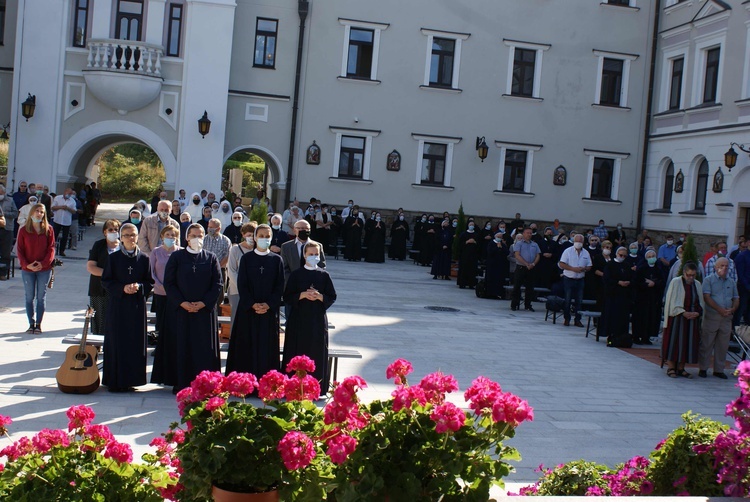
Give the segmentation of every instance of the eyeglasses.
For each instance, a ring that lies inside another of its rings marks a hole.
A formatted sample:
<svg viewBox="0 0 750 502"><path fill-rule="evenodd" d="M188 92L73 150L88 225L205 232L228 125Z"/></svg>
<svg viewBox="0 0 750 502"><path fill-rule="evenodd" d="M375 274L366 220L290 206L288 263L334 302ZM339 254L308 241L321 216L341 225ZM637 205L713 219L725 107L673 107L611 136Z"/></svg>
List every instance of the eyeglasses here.
<svg viewBox="0 0 750 502"><path fill-rule="evenodd" d="M121 238L136 238L138 234L133 233L130 233L126 234L121 234Z"/></svg>

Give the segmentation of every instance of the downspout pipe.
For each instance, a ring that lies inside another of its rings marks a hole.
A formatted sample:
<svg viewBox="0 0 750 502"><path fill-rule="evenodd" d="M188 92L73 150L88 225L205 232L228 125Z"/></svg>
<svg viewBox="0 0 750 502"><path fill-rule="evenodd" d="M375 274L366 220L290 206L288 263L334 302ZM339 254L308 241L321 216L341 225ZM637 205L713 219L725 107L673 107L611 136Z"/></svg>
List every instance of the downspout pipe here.
<svg viewBox="0 0 750 502"><path fill-rule="evenodd" d="M305 25L309 10L309 0L298 0L298 12L300 20L298 40L295 81L292 112L292 121L290 130L289 153L287 169L286 192L286 208L293 199L291 189L293 177L293 172L295 156L297 123L298 117L300 88L302 61L305 31Z"/></svg>
<svg viewBox="0 0 750 502"><path fill-rule="evenodd" d="M650 142L649 141L651 131L652 113L654 94L655 71L656 65L659 25L661 10L661 0L654 0L655 9L654 16L650 69L647 100L647 106L645 122L642 155L642 162L641 166L636 229L638 235L642 232L644 204L645 182Z"/></svg>

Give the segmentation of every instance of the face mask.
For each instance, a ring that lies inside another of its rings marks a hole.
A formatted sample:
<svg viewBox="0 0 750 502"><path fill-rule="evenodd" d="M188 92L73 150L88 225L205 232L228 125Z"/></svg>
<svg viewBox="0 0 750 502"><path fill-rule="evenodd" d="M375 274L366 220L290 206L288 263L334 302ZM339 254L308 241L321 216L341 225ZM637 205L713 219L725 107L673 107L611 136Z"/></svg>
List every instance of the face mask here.
<svg viewBox="0 0 750 502"><path fill-rule="evenodd" d="M353 211L352 214L355 217L359 216L358 215L358 211Z"/></svg>
<svg viewBox="0 0 750 502"><path fill-rule="evenodd" d="M501 234L505 234L506 230L505 228L501 228L498 230Z"/></svg>
<svg viewBox="0 0 750 502"><path fill-rule="evenodd" d="M649 266L654 266L657 260L657 258L653 257L649 258L647 258L647 263L648 261Z"/></svg>
<svg viewBox="0 0 750 502"><path fill-rule="evenodd" d="M321 209L316 209L315 212L317 213L321 213Z"/></svg>
<svg viewBox="0 0 750 502"><path fill-rule="evenodd" d="M298 233L298 238L303 241L308 239L309 235L309 231L305 230L299 230Z"/></svg>
<svg viewBox="0 0 750 502"><path fill-rule="evenodd" d="M28 203L33 205L34 203L35 205L38 201L37 199L33 198L29 198L29 199Z"/></svg>
<svg viewBox="0 0 750 502"><path fill-rule="evenodd" d="M473 224L469 224L471 225L468 225L468 229L473 231L475 227Z"/></svg>
<svg viewBox="0 0 750 502"><path fill-rule="evenodd" d="M381 217L376 217L375 220L376 222L380 222L381 221Z"/></svg>
<svg viewBox="0 0 750 502"><path fill-rule="evenodd" d="M117 232L108 232L106 235L106 237L107 241L111 242L115 242L118 240L119 236Z"/></svg>
<svg viewBox="0 0 750 502"><path fill-rule="evenodd" d="M599 222L599 227L603 227L605 226L603 222L601 222L600 224Z"/></svg>
<svg viewBox="0 0 750 502"><path fill-rule="evenodd" d="M262 249L268 249L270 246L271 242L271 238L261 238L257 239L257 246Z"/></svg>
<svg viewBox="0 0 750 502"><path fill-rule="evenodd" d="M622 263L624 260L624 258L619 256L615 257L614 260L618 263Z"/></svg>
<svg viewBox="0 0 750 502"><path fill-rule="evenodd" d="M453 222L452 225L455 229L457 226L457 222Z"/></svg>
<svg viewBox="0 0 750 502"><path fill-rule="evenodd" d="M200 203L200 199L193 199L193 203L197 205Z"/></svg>
<svg viewBox="0 0 750 502"><path fill-rule="evenodd" d="M348 206L350 208L354 205L351 203L349 203Z"/></svg>
<svg viewBox="0 0 750 502"><path fill-rule="evenodd" d="M138 225L141 221L141 219L139 218L135 218L131 217L130 219L131 223Z"/></svg>
<svg viewBox="0 0 750 502"><path fill-rule="evenodd" d="M563 243L567 243L568 241L568 239L564 237L562 238L560 238L560 242Z"/></svg>
<svg viewBox="0 0 750 502"><path fill-rule="evenodd" d="M491 229L491 225L489 224L488 223L485 227L485 230L489 230Z"/></svg>
<svg viewBox="0 0 750 502"><path fill-rule="evenodd" d="M606 248L602 250L602 254L605 256L609 256L611 254L611 250Z"/></svg>
<svg viewBox="0 0 750 502"><path fill-rule="evenodd" d="M203 244L203 238L199 237L194 237L189 240L189 244L192 249L198 251L202 250Z"/></svg>
<svg viewBox="0 0 750 502"><path fill-rule="evenodd" d="M230 208L228 206L224 206L223 205L222 210L224 213L228 213Z"/></svg>
<svg viewBox="0 0 750 502"><path fill-rule="evenodd" d="M545 234L545 238L547 239L551 239L552 238L552 234Z"/></svg>
<svg viewBox="0 0 750 502"><path fill-rule="evenodd" d="M272 225L272 229L274 230L278 230L282 227L279 225Z"/></svg>
<svg viewBox="0 0 750 502"><path fill-rule="evenodd" d="M500 243L502 242L502 238L495 238L493 239L495 243Z"/></svg>
<svg viewBox="0 0 750 502"><path fill-rule="evenodd" d="M158 216L162 219L166 219L169 215L169 213L165 211L158 211Z"/></svg>
<svg viewBox="0 0 750 502"><path fill-rule="evenodd" d="M399 218L400 221L404 221L404 216L402 215L400 215Z"/></svg>
<svg viewBox="0 0 750 502"><path fill-rule="evenodd" d="M234 226L239 227L242 225L242 220L232 220Z"/></svg>
<svg viewBox="0 0 750 502"><path fill-rule="evenodd" d="M211 219L211 215L204 215L203 218L204 221L209 221Z"/></svg>
<svg viewBox="0 0 750 502"><path fill-rule="evenodd" d="M212 212L218 212L219 208L218 204L217 206L212 206Z"/></svg>
<svg viewBox="0 0 750 502"><path fill-rule="evenodd" d="M573 245L576 250L578 250L582 249L583 245L583 243L581 242L574 242L574 244Z"/></svg>
<svg viewBox="0 0 750 502"><path fill-rule="evenodd" d="M716 253L719 257L723 257L727 254L725 253L720 251Z"/></svg>
<svg viewBox="0 0 750 502"><path fill-rule="evenodd" d="M168 248L170 248L174 247L175 243L175 239L173 238L165 238L163 241L165 246Z"/></svg>
<svg viewBox="0 0 750 502"><path fill-rule="evenodd" d="M667 240L666 242L668 246L674 245L673 244L674 241L672 240Z"/></svg>
<svg viewBox="0 0 750 502"><path fill-rule="evenodd" d="M629 254L634 257L637 255L637 249L630 249Z"/></svg>
<svg viewBox="0 0 750 502"><path fill-rule="evenodd" d="M254 238L251 236L247 237L245 237L245 241L247 244L252 246L254 243Z"/></svg>
<svg viewBox="0 0 750 502"><path fill-rule="evenodd" d="M40 223L42 220L42 218L37 218L39 217L32 216L31 218L34 223Z"/></svg>
<svg viewBox="0 0 750 502"><path fill-rule="evenodd" d="M43 190L37 190L36 192L37 196L41 197L43 194Z"/></svg>
<svg viewBox="0 0 750 502"><path fill-rule="evenodd" d="M311 266L316 266L319 261L320 261L320 257L317 255L310 255L305 257L305 258L307 265Z"/></svg>
<svg viewBox="0 0 750 502"><path fill-rule="evenodd" d="M429 223L432 224L434 223L434 219L432 219L428 220Z"/></svg>
<svg viewBox="0 0 750 502"><path fill-rule="evenodd" d="M214 236L217 234L218 230L219 229L213 228L207 228L209 235Z"/></svg>
<svg viewBox="0 0 750 502"><path fill-rule="evenodd" d="M421 218L421 222L423 223L427 221L426 218L422 217L424 218Z"/></svg>
<svg viewBox="0 0 750 502"><path fill-rule="evenodd" d="M336 214L337 216L337 211L333 210L332 212L331 210L331 215L335 216Z"/></svg>

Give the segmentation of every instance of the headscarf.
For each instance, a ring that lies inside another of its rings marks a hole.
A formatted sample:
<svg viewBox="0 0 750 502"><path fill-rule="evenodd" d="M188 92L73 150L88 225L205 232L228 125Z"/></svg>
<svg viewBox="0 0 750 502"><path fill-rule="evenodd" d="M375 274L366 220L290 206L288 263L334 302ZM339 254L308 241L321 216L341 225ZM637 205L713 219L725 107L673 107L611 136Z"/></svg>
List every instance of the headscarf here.
<svg viewBox="0 0 750 502"><path fill-rule="evenodd" d="M150 216L151 212L150 211L150 207L146 202L145 200L139 200L136 205L140 205L142 207L141 211L142 215L143 220L144 219L149 216Z"/></svg>
<svg viewBox="0 0 750 502"><path fill-rule="evenodd" d="M188 200L188 203L185 212L189 213L191 218L191 222L195 223L201 220L203 216L202 209L203 211L203 203L201 202L201 198L200 193L194 192ZM193 204L193 199L197 197L199 200L198 204Z"/></svg>
<svg viewBox="0 0 750 502"><path fill-rule="evenodd" d="M212 217L219 219L221 223L221 227L222 233L226 227L232 224L232 215L233 213L231 205L226 199L220 203L220 207L218 213ZM223 211L224 207L228 208L227 212Z"/></svg>

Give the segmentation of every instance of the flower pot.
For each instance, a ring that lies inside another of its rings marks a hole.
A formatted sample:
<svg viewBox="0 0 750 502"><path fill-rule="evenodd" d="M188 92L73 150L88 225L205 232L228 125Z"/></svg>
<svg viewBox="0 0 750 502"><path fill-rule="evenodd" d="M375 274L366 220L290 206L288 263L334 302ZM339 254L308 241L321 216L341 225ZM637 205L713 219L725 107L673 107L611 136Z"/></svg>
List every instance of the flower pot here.
<svg viewBox="0 0 750 502"><path fill-rule="evenodd" d="M279 494L277 490L260 493L243 493L227 491L213 485L212 492L213 500L216 502L279 502Z"/></svg>

